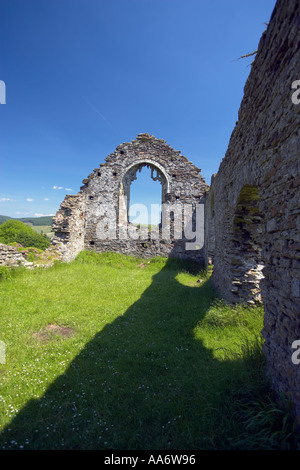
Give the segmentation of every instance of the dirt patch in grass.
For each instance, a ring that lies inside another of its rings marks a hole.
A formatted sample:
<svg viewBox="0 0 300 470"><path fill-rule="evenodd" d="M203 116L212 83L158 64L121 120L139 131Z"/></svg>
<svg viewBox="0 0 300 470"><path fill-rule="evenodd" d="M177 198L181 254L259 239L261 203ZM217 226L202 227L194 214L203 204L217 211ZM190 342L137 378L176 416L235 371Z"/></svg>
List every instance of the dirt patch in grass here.
<svg viewBox="0 0 300 470"><path fill-rule="evenodd" d="M195 282L187 282L186 285L192 287L197 287L204 281L201 279L199 279Z"/></svg>
<svg viewBox="0 0 300 470"><path fill-rule="evenodd" d="M50 341L53 337L61 336L64 340L65 339L69 338L75 334L75 331L71 328L69 327L52 324L50 324L45 327L42 331L34 333L34 337L40 341L42 342L46 342Z"/></svg>

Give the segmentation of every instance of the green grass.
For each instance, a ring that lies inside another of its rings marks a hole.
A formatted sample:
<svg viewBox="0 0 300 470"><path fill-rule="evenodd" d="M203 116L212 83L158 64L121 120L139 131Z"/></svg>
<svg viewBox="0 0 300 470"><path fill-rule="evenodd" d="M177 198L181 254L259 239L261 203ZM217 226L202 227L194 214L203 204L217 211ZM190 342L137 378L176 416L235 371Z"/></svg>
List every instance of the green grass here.
<svg viewBox="0 0 300 470"><path fill-rule="evenodd" d="M53 233L52 230L52 226L50 225L33 225L29 223L26 225L30 225L35 232L40 233L46 234L46 235L50 237Z"/></svg>
<svg viewBox="0 0 300 470"><path fill-rule="evenodd" d="M275 403L264 376L264 361L261 350L262 308L230 307L218 300L206 271L200 270L198 265L158 258L147 261L110 253L101 254L83 253L72 264L59 264L47 269L7 271L0 284L1 301L0 338L6 344L6 364L0 364L0 449L167 449L171 450L208 449L285 449L294 445L293 430L288 414Z"/></svg>

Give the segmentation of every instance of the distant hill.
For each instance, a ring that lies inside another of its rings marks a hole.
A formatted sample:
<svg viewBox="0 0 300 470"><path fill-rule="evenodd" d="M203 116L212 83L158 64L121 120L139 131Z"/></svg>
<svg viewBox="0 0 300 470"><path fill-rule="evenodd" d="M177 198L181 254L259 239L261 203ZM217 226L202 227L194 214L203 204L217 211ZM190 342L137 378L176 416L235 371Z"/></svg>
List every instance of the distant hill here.
<svg viewBox="0 0 300 470"><path fill-rule="evenodd" d="M18 220L24 223L29 223L33 225L34 226L41 226L52 225L52 222L53 216L34 217L20 218L15 218L7 216L1 215L0 216L0 224L4 223L5 221L15 219L13 220Z"/></svg>

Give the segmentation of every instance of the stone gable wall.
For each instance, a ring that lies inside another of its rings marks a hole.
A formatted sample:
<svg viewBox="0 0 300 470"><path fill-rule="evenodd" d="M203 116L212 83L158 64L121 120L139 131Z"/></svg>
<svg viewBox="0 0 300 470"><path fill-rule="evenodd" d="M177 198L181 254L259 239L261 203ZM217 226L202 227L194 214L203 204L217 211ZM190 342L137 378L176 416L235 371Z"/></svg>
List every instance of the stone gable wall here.
<svg viewBox="0 0 300 470"><path fill-rule="evenodd" d="M120 144L113 153L85 179L79 193L75 196L67 196L63 202L53 221L53 230L55 234L54 243L62 243L65 247L65 260L71 260L83 249L98 251L114 251L143 257L166 256L188 257L204 260L203 246L199 249L186 249L187 238L183 235L179 238L175 236L172 224L172 217L170 217L170 229L168 238L161 232L156 235L138 232L128 221L128 206L130 202L130 185L144 165L150 167L153 180L159 180L162 186L162 202L167 211L171 211L174 206L182 208L189 206L194 214L198 204L204 207L206 192L208 186L201 175L200 170L178 151L176 151L163 140L147 134L139 134L133 142ZM190 219L186 225L196 224ZM182 227L184 227L186 222L182 221Z"/></svg>

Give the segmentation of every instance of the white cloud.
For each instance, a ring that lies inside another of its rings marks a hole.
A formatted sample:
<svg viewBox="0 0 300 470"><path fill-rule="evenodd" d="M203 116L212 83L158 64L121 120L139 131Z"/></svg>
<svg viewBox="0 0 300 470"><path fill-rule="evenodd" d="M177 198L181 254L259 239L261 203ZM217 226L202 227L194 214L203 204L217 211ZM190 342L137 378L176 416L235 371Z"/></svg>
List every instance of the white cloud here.
<svg viewBox="0 0 300 470"><path fill-rule="evenodd" d="M4 198L0 198L0 202L9 201L13 201L9 198L3 197Z"/></svg>
<svg viewBox="0 0 300 470"><path fill-rule="evenodd" d="M31 202L35 199L32 198L26 198L26 201Z"/></svg>
<svg viewBox="0 0 300 470"><path fill-rule="evenodd" d="M67 191L73 191L72 188L65 188L61 186L56 186L55 184L52 188L52 189L57 190L61 190L65 189Z"/></svg>
<svg viewBox="0 0 300 470"><path fill-rule="evenodd" d="M44 201L49 201L49 198L44 198Z"/></svg>
<svg viewBox="0 0 300 470"><path fill-rule="evenodd" d="M49 216L53 216L56 214L48 214L38 213L34 213L34 216L37 217L44 217Z"/></svg>

